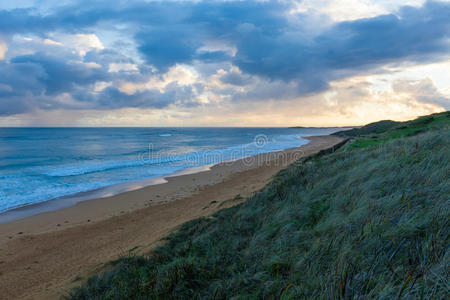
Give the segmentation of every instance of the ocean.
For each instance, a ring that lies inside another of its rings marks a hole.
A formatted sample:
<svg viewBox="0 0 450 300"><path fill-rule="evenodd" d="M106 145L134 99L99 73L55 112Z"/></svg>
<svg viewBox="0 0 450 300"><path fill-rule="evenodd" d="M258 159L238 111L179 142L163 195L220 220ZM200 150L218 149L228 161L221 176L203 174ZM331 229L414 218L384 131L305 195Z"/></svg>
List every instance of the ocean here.
<svg viewBox="0 0 450 300"><path fill-rule="evenodd" d="M338 130L336 129L296 128L0 128L0 213L16 208L112 186L117 186L142 180L161 177L191 168L200 167L240 158L299 146L307 143L301 136L326 135Z"/></svg>

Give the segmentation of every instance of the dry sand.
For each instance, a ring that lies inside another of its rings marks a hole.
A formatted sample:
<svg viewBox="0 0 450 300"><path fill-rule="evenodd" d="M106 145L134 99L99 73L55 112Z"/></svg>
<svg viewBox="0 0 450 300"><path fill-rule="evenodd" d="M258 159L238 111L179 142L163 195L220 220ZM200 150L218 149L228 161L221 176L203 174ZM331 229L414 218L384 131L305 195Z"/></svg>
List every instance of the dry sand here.
<svg viewBox="0 0 450 300"><path fill-rule="evenodd" d="M216 165L207 171L167 178L167 183L145 187L141 189L110 197L84 201L70 207L40 214L0 225L0 299L56 299L67 293L70 288L81 283L88 276L105 268L103 263L121 256L131 254L129 250L139 246L131 252L141 254L147 252L158 243L160 239L182 223L197 217L211 214L221 208L232 206L243 200L232 200L239 194L243 197L249 196L266 185L275 174L297 158L314 153L337 144L342 139L332 136L308 137L311 142L298 148L254 156L254 157Z"/></svg>

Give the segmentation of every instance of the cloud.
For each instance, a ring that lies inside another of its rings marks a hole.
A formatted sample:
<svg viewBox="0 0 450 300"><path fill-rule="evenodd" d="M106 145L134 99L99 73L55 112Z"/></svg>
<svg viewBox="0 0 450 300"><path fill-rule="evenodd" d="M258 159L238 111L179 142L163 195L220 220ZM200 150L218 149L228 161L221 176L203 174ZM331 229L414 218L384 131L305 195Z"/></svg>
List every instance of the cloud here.
<svg viewBox="0 0 450 300"><path fill-rule="evenodd" d="M274 80L292 81L296 82L298 95L315 93L328 89L330 81L372 71L391 63L404 62L419 63L432 60L437 61L448 59L450 30L450 4L441 2L428 2L421 7L403 7L394 14L388 14L362 19L340 22L316 35L310 35L306 29L309 19L305 14L287 15L291 5L272 2L199 2L180 5L170 2L166 5L175 16L163 22L159 28L151 21L146 22L136 35L139 50L148 63L164 72L175 64L193 64L197 61L217 62L229 61L244 73ZM212 52L202 56L198 54L198 49L202 48L205 40L217 40L236 48L236 53L232 56L225 52ZM155 9L163 14L165 10L161 9L158 4Z"/></svg>
<svg viewBox="0 0 450 300"><path fill-rule="evenodd" d="M126 63L111 63L110 65L109 63L109 67L108 71L111 72L122 72L120 71L129 72L138 71L138 68L136 64Z"/></svg>
<svg viewBox="0 0 450 300"><path fill-rule="evenodd" d="M18 56L11 60L11 65L32 65L42 70L42 72L37 79L45 90L45 95L54 95L65 92L71 92L78 86L84 86L93 84L97 81L104 81L108 78L104 73L97 69L88 67L78 63L73 63L49 56L43 53L37 53L32 55Z"/></svg>
<svg viewBox="0 0 450 300"><path fill-rule="evenodd" d="M397 80L393 82L392 87L393 91L399 94L405 94L415 98L421 102L426 103L436 104L448 110L450 109L450 97L446 96L439 92L432 80L427 78L420 80Z"/></svg>
<svg viewBox="0 0 450 300"><path fill-rule="evenodd" d="M296 99L324 92L331 88L334 81L375 72L386 72L386 65L418 64L449 60L450 46L450 3L429 1L421 6L403 6L390 13L379 14L382 10L371 11L371 5L364 5L359 13L367 18L330 19L323 23L307 10L299 11L294 1L118 1L114 6L106 1L77 1L70 4L64 4L43 12L38 9L25 8L0 11L0 36L4 41L20 36L27 39L0 44L0 115L10 115L39 109L46 110L63 108L116 109L127 107L163 108L170 106L188 107L215 101L263 101L270 99ZM429 85L422 84L421 89L431 94L427 99L423 93L421 102L442 103L447 100ZM173 72L182 66L192 69L191 75L182 78ZM126 50L112 45L127 45ZM209 97L212 101L203 101Z"/></svg>
<svg viewBox="0 0 450 300"><path fill-rule="evenodd" d="M220 76L220 81L225 84L228 84L236 86L245 86L249 85L252 81L252 78L249 76L243 75L241 71L238 68L234 67L228 72L223 72L224 74Z"/></svg>
<svg viewBox="0 0 450 300"><path fill-rule="evenodd" d="M76 50L80 56L85 56L87 52L94 49L97 50L102 50L105 48L100 40L96 35L91 33L92 34L76 34L72 36L68 36L63 39L63 43Z"/></svg>
<svg viewBox="0 0 450 300"><path fill-rule="evenodd" d="M37 109L44 110L67 109L114 109L128 107L162 108L170 105L187 106L195 105L195 94L192 86L183 84L181 75L166 83L163 91L151 87L126 93L113 86L114 81L117 85L124 80L132 82L142 81L148 77L148 70L143 67L143 73L133 64L121 63L114 65L107 63L103 66L94 62L80 60L79 54L66 53L61 57L50 56L40 51L33 54L17 56L8 62L0 60L0 115L11 115L29 112ZM110 52L106 52L106 58L99 59L100 63L109 61L109 56L117 57ZM102 58L101 52L95 54L94 58ZM89 52L86 57L93 58ZM110 72L111 65L114 72ZM176 80L181 80L179 85Z"/></svg>
<svg viewBox="0 0 450 300"><path fill-rule="evenodd" d="M7 42L0 41L0 60L3 60L5 57L5 55L8 49L8 47L6 43Z"/></svg>

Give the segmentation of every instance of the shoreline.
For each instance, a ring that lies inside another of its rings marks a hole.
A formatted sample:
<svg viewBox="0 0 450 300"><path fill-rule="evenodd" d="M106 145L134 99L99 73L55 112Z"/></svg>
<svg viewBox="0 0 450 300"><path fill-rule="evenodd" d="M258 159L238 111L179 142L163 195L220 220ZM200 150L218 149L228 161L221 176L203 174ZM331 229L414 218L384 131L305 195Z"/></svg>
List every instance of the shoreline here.
<svg viewBox="0 0 450 300"><path fill-rule="evenodd" d="M170 174L156 177L126 182L69 195L50 199L43 201L19 206L0 213L0 225L6 223L29 217L42 213L58 210L76 205L81 202L110 197L155 185L164 184L168 182L167 178L172 177L196 173L210 170L213 165L207 165L203 166L183 169Z"/></svg>
<svg viewBox="0 0 450 300"><path fill-rule="evenodd" d="M208 171L212 168L218 165L233 163L234 161L245 160L262 155L272 154L285 151L291 151L309 143L308 135L297 138L307 142L296 147L278 150L270 152L264 152L259 154L221 161L216 163L193 167L183 168L174 172L160 176L149 178L134 180L130 181L85 191L45 200L40 202L25 204L0 212L0 225L6 223L18 220L42 213L59 210L76 205L81 202L103 198L107 198L133 191L156 185L164 184L168 182L168 178L198 173Z"/></svg>
<svg viewBox="0 0 450 300"><path fill-rule="evenodd" d="M62 197L50 199L45 201L25 205L0 213L0 244L1 242L1 226L8 223L13 222L47 213L55 212L79 205L89 201L98 201L103 199L107 200L110 199L114 201L117 198L126 198L129 193L135 192L139 193L140 191L150 187L163 185L173 181L178 181L178 177L193 175L210 171L216 168L230 166L234 163L242 163L238 171L233 169L231 173L242 171L244 169L251 169L268 161L275 159L271 156L277 157L280 153L283 160L288 159L282 155L289 153L294 152L309 144L315 138L324 136L304 136L298 138L308 142L297 147L274 151L220 162L213 164L189 168L182 169L166 175L109 186ZM219 182L210 182L206 185L212 185ZM283 165L287 165L286 161L282 161ZM162 203L168 203L165 199ZM302 152L299 157L303 156ZM204 183L199 185L205 185Z"/></svg>
<svg viewBox="0 0 450 300"><path fill-rule="evenodd" d="M201 216L207 216L218 210L238 204L265 186L282 169L300 157L310 155L339 143L343 139L333 136L303 137L311 142L296 148L262 154L212 166L209 170L192 174L186 174L167 178L167 183L149 186L109 197L80 202L70 207L38 214L27 218L0 224L0 277L3 292L0 299L49 299L58 298L89 275L105 268L103 263L125 255L146 253L158 244L161 239L182 223Z"/></svg>

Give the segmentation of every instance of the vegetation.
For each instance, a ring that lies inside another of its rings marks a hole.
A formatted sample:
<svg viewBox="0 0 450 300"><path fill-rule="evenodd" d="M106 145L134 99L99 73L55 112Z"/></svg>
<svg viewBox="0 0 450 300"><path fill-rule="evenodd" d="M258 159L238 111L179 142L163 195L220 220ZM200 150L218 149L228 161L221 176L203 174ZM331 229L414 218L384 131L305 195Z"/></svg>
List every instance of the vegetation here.
<svg viewBox="0 0 450 300"><path fill-rule="evenodd" d="M389 120L383 120L377 122L371 123L359 128L354 128L349 130L341 131L335 133L332 135L335 135L343 137L353 137L368 134L375 134L384 132L389 129L399 124L399 122L397 122Z"/></svg>
<svg viewBox="0 0 450 300"><path fill-rule="evenodd" d="M450 112L438 113L421 117L411 121L405 122L396 122L388 120L381 121L369 124L360 128L356 128L351 130L336 132L334 135L347 138L353 138L354 142L350 146L354 148L372 146L386 142L393 139L416 135L434 128L438 128L448 126L450 123Z"/></svg>
<svg viewBox="0 0 450 300"><path fill-rule="evenodd" d="M395 125L382 131L365 132L363 136L353 136L352 144L346 145L333 153L318 155L291 166L279 173L272 183L243 203L220 211L210 217L200 218L184 224L148 257L128 257L115 262L114 268L101 275L92 277L82 286L71 291L69 299L162 299L179 298L194 299L257 298L302 299L400 299L407 298L430 299L445 299L449 291L449 237L450 154L448 148L450 143L449 114L445 113Z"/></svg>

